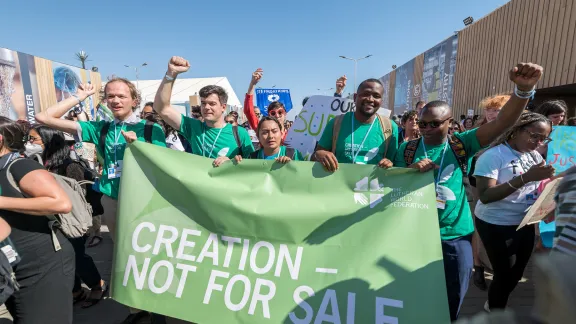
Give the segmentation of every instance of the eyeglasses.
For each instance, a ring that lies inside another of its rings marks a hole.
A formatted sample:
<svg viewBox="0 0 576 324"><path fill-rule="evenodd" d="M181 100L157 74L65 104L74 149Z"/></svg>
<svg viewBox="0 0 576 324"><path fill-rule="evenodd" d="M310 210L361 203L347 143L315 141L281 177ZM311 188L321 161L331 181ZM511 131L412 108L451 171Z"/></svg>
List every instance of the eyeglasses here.
<svg viewBox="0 0 576 324"><path fill-rule="evenodd" d="M29 134L28 138L28 142L32 143L36 141L36 140L40 140L40 138L35 138L37 137L31 136Z"/></svg>
<svg viewBox="0 0 576 324"><path fill-rule="evenodd" d="M530 137L529 141L534 144L539 143L547 144L551 142L553 140L552 139L544 135L543 135L529 131L525 129L523 130L526 132L530 135Z"/></svg>
<svg viewBox="0 0 576 324"><path fill-rule="evenodd" d="M448 117L447 119L440 121L434 121L428 122L420 120L419 119L418 124L419 128L423 128L421 129L427 128L428 125L430 125L430 127L434 129L439 127L451 118L452 117Z"/></svg>
<svg viewBox="0 0 576 324"><path fill-rule="evenodd" d="M284 109L276 109L268 112L271 117L280 117L286 114Z"/></svg>

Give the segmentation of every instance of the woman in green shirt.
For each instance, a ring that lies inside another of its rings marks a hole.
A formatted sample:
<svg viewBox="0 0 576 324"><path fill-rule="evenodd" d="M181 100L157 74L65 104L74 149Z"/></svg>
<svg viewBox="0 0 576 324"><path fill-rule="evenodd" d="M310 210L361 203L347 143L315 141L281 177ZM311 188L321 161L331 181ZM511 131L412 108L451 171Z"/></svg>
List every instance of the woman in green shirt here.
<svg viewBox="0 0 576 324"><path fill-rule="evenodd" d="M293 160L300 161L304 160L300 152L294 149L285 147L281 145L282 141L282 127L280 122L275 118L267 116L261 119L257 128L257 133L261 148L258 150L250 154L249 159L253 159L274 160L280 163L287 163ZM214 160L214 166L217 167L230 159L224 156ZM236 162L240 162L242 158L239 154L233 158Z"/></svg>

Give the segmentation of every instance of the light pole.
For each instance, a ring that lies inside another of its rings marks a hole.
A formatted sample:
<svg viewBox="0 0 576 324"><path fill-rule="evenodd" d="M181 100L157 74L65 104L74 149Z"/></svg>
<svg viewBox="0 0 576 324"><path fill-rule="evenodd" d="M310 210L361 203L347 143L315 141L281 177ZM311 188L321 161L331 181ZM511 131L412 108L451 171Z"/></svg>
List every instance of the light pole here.
<svg viewBox="0 0 576 324"><path fill-rule="evenodd" d="M138 85L139 77L139 68L144 67L148 65L145 61L141 66L137 66L135 67L127 65L123 65L127 68L132 68L135 70L137 86L138 90L139 88L139 83Z"/></svg>
<svg viewBox="0 0 576 324"><path fill-rule="evenodd" d="M332 90L334 90L334 88L331 88L327 89L321 90L323 89L316 89L319 91L323 92L324 95L326 95L326 92Z"/></svg>
<svg viewBox="0 0 576 324"><path fill-rule="evenodd" d="M357 65L358 61L371 57L372 56L371 54L364 57L355 59L344 56L338 56L341 58L348 60L354 61L354 93L356 93L356 81L357 69Z"/></svg>

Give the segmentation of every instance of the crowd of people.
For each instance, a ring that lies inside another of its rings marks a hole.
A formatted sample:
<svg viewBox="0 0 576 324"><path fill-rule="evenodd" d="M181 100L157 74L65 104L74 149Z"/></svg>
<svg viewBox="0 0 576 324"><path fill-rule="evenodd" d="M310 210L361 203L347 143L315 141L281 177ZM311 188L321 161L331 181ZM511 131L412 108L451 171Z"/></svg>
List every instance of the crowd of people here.
<svg viewBox="0 0 576 324"><path fill-rule="evenodd" d="M0 235L20 256L12 266L19 289L6 298L0 318L13 318L16 323L39 323L50 317L52 323L72 323L72 306L78 302L86 308L95 306L104 296L108 288L84 247L97 245L101 240L100 223L107 225L113 240L117 240L116 215L124 152L129 144L138 141L206 157L217 167L232 160L239 164L244 159L262 159L285 163L304 160L301 153L283 144L292 123L286 119L286 109L281 102L273 102L267 107L265 118L253 103L253 90L263 76L263 70L258 69L253 73L245 98L243 113L248 121L240 125L238 111L226 113L228 96L224 89L213 84L200 89L201 106L191 107L190 117L183 115L169 104L175 79L190 68L188 61L180 57L172 57L153 102L145 103L139 116L134 113L140 105L140 97L134 84L124 78L113 78L104 85L103 99L115 117L113 121L91 121L75 108L98 91L90 84L79 85L77 93L37 114L34 126L0 117L0 211ZM471 279L480 288L488 291L485 311L505 309L510 294L518 283L531 256L538 232L533 224L516 231L526 212L549 181L556 177L554 168L545 163L552 126L574 124L574 119L567 120L567 105L559 100L545 102L530 111L526 109L544 69L536 64L520 63L509 71L512 94L492 96L479 103L484 116L454 118L451 107L444 101L420 102L411 110L400 116L389 118L376 114L382 105L384 89L379 79L368 79L359 84L355 97L355 110L335 117L328 122L311 158L330 172L337 172L340 163L369 164L382 168L403 167L425 172L433 172L448 301L451 321L457 319ZM73 204L50 173L77 180L95 182L83 186L94 217L91 231L80 237L67 237L59 230L53 231L47 215L71 213ZM136 323L163 317L132 308L131 315L122 323ZM489 288L485 280L483 263L478 254L485 248L494 276ZM336 96L341 96L347 81L345 75L336 81ZM566 218L561 229L571 226ZM54 234L61 245L55 249ZM89 289L82 288L82 281Z"/></svg>

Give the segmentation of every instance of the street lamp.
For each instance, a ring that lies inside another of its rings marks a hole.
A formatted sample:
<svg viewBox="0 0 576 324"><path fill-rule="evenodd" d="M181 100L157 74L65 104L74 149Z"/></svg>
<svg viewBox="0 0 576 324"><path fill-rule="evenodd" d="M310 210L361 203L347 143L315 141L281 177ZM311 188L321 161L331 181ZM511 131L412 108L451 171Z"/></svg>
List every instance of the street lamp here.
<svg viewBox="0 0 576 324"><path fill-rule="evenodd" d="M141 66L137 66L135 67L127 65L123 65L127 68L131 68L135 70L137 86L138 90L139 88L138 82L139 80L139 68L144 67L148 65L145 61Z"/></svg>
<svg viewBox="0 0 576 324"><path fill-rule="evenodd" d="M318 87L317 91L323 92L324 95L326 95L326 92L329 91L334 90L334 88L324 89L319 89Z"/></svg>
<svg viewBox="0 0 576 324"><path fill-rule="evenodd" d="M356 90L356 83L357 69L357 65L358 61L371 57L372 56L371 54L364 57L355 59L344 56L339 56L340 58L348 60L354 61L354 94Z"/></svg>

